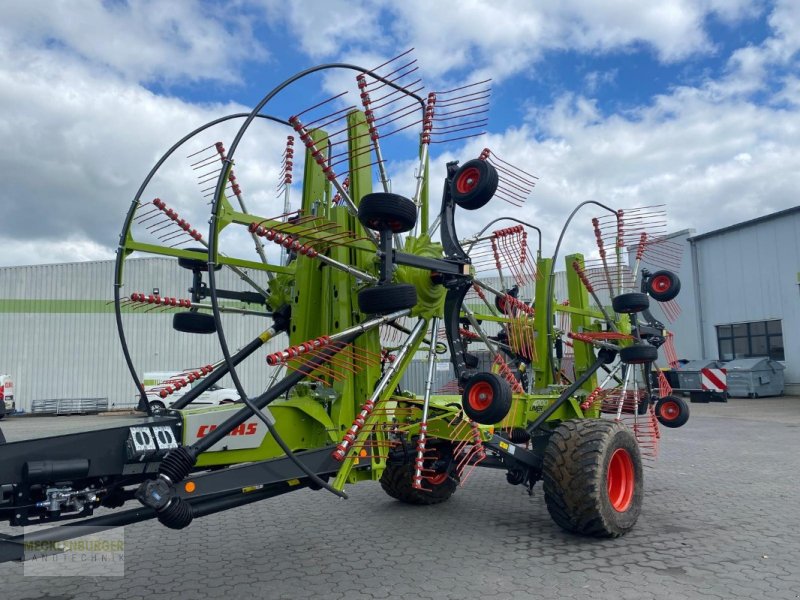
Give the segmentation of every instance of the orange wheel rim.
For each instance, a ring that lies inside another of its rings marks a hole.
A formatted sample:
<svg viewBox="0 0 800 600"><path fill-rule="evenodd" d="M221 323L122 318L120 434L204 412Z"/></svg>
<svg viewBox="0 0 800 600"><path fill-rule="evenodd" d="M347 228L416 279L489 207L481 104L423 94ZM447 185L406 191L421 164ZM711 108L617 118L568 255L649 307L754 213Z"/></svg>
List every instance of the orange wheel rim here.
<svg viewBox="0 0 800 600"><path fill-rule="evenodd" d="M474 167L470 167L460 174L456 182L456 188L458 192L464 194L470 192L477 186L480 179L480 173L478 169Z"/></svg>
<svg viewBox="0 0 800 600"><path fill-rule="evenodd" d="M607 477L607 489L610 502L613 508L618 512L623 512L627 510L632 503L635 485L634 469L633 462L629 452L623 448L618 448L612 455L609 463Z"/></svg>
<svg viewBox="0 0 800 600"><path fill-rule="evenodd" d="M660 414L663 419L668 421L672 421L678 418L680 414L680 408L676 402L672 401L662 403L660 410Z"/></svg>
<svg viewBox="0 0 800 600"><path fill-rule="evenodd" d="M439 485L445 482L448 476L446 472L442 472L425 478L431 485Z"/></svg>
<svg viewBox="0 0 800 600"><path fill-rule="evenodd" d="M493 391L491 385L486 382L479 382L472 386L469 391L468 398L468 402L471 408L477 411L484 411L491 405L493 397Z"/></svg>

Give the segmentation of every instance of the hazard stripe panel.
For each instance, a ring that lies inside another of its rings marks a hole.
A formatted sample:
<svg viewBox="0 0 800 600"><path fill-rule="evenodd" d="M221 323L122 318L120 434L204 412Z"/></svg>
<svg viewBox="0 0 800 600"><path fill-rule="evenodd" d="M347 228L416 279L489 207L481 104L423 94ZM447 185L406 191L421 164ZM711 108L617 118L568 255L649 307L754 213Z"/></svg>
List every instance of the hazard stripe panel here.
<svg viewBox="0 0 800 600"><path fill-rule="evenodd" d="M703 390L722 392L727 390L727 376L726 369L719 369L705 368L701 370L701 385Z"/></svg>

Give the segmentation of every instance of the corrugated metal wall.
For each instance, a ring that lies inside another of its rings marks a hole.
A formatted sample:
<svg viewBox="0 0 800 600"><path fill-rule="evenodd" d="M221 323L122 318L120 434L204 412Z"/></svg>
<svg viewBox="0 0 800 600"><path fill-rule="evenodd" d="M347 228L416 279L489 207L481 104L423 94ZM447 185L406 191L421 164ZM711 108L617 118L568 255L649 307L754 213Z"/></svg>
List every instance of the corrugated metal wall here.
<svg viewBox="0 0 800 600"><path fill-rule="evenodd" d="M410 363L403 376L400 383L400 388L421 396L424 392L427 379L427 360L423 358L417 358ZM444 386L455 379L455 372L448 358L444 358L438 361L433 380L432 389L432 393L436 393Z"/></svg>
<svg viewBox="0 0 800 600"><path fill-rule="evenodd" d="M701 308L704 351L704 358L718 358L716 325L760 320L781 319L785 354L785 377L787 384L797 386L800 382L800 338L797 334L800 329L800 288L798 280L800 273L800 211L699 239L695 242L699 284L699 304Z"/></svg>
<svg viewBox="0 0 800 600"><path fill-rule="evenodd" d="M117 334L113 310L113 261L89 262L0 268L0 372L14 376L17 407L28 412L34 400L89 397L108 398L110 406L117 408L132 406L136 400L135 389L125 365ZM126 336L140 376L146 371L169 371L195 367L219 360L221 356L216 335L193 335L176 332L171 327L172 314L140 311L123 313ZM155 287L162 296L187 297L192 276L172 259L152 257L126 261L124 296L134 292L153 293ZM262 391L272 371L265 363L264 356L285 346L286 338L282 336L242 364L238 371L249 392ZM224 315L224 327L231 350L244 345L269 324L266 319L253 316ZM404 383L407 388L422 393L425 375L424 354L420 353ZM234 274L223 269L218 274L218 285L226 289L250 289ZM566 297L565 273L556 273L555 287L558 300ZM436 389L454 377L449 366L449 371L437 370ZM528 302L533 297L533 286L526 286L519 296ZM494 334L497 327L487 323L487 331ZM222 384L233 387L227 377ZM499 281L488 280L498 288Z"/></svg>
<svg viewBox="0 0 800 600"><path fill-rule="evenodd" d="M135 389L125 365L117 334L112 304L107 304L113 298L113 261L0 268L0 372L14 376L17 407L28 411L33 400L58 398L105 397L113 407L131 406L135 400ZM213 362L221 357L216 335L193 335L176 332L171 327L172 314L139 311L125 313L123 317L131 351L139 372L180 370ZM191 282L189 272L179 268L173 259L147 258L127 261L124 294L136 291L151 293L156 286L163 296L189 297L186 291ZM224 324L230 348L234 350L249 341L270 324L267 319L254 316L225 315ZM285 345L285 338L275 341L243 363L239 371L248 392L262 390L271 371L264 361L264 355ZM223 270L218 273L220 287L228 289L247 289L237 276ZM226 377L222 385L231 385Z"/></svg>

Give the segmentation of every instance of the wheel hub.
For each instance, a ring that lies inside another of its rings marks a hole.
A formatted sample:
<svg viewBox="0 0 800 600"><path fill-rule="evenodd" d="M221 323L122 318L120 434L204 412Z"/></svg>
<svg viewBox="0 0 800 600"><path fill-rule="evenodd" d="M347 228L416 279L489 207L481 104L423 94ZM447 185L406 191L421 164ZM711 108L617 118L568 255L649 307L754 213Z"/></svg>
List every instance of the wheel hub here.
<svg viewBox="0 0 800 600"><path fill-rule="evenodd" d="M478 411L486 410L491 404L493 395L491 386L485 382L478 382L470 391L468 400L472 408Z"/></svg>
<svg viewBox="0 0 800 600"><path fill-rule="evenodd" d="M678 417L680 411L676 403L672 402L667 402L662 405L661 410L661 415L664 419L672 421Z"/></svg>
<svg viewBox="0 0 800 600"><path fill-rule="evenodd" d="M670 289L671 285L669 278L663 275L661 275L654 278L651 283L653 289L660 293L666 292Z"/></svg>
<svg viewBox="0 0 800 600"><path fill-rule="evenodd" d="M456 186L457 190L461 193L467 193L476 187L478 183L480 174L476 168L469 168L459 177Z"/></svg>

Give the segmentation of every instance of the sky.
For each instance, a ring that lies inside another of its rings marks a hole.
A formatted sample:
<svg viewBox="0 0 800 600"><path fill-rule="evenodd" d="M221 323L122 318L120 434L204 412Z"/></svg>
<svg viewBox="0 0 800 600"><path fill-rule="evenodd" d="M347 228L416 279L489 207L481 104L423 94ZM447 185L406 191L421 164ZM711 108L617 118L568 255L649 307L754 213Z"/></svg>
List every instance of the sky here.
<svg viewBox="0 0 800 600"><path fill-rule="evenodd" d="M42 1L0 3L0 174L2 178L0 225L0 266L113 258L127 208L152 166L172 144L194 128L223 115L250 111L270 89L297 72L320 63L347 62L371 68L410 49L426 94L491 78L491 95L485 136L431 146L432 198L438 195L446 161L475 159L483 148L538 177L536 188L522 208L496 200L475 213L459 216L459 233L469 234L494 217L513 214L542 228L545 251L551 250L569 212L583 200L596 200L618 208L665 205L671 232L691 227L701 233L800 204L800 4L795 0L671 0L667 2L567 0L543 3L512 0L441 2L364 0L199 2L199 1ZM266 217L282 213L282 200L275 196L286 129L259 123L249 129L237 161L237 173L251 211ZM162 197L205 231L209 211L185 157L202 142L229 144L240 123L217 127L166 163L142 198ZM347 88L349 95L327 104L332 112L358 100L353 72L330 72L284 90L264 111L284 119ZM416 148L411 130L387 138L384 149L393 191L409 195L413 192ZM573 224L575 245L591 243L590 210ZM291 190L296 205L300 190Z"/></svg>

